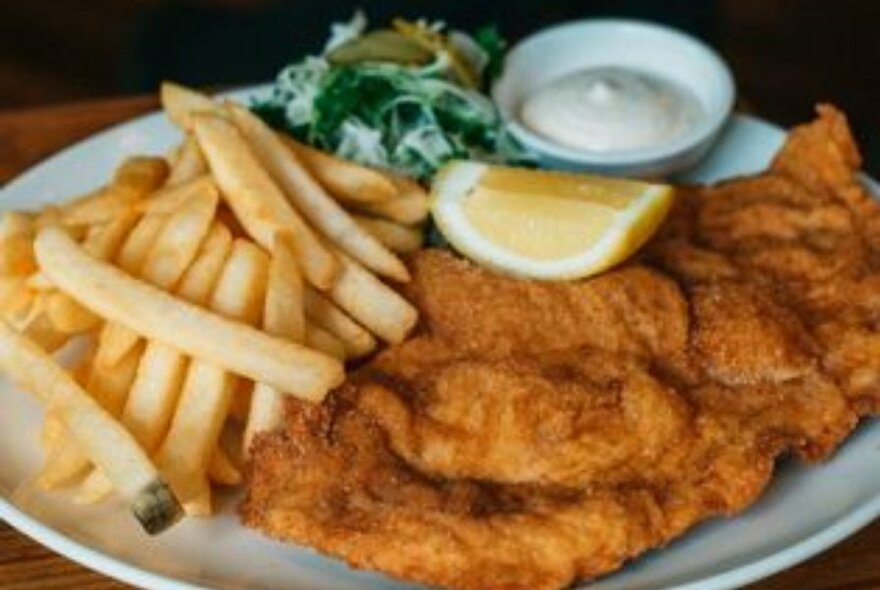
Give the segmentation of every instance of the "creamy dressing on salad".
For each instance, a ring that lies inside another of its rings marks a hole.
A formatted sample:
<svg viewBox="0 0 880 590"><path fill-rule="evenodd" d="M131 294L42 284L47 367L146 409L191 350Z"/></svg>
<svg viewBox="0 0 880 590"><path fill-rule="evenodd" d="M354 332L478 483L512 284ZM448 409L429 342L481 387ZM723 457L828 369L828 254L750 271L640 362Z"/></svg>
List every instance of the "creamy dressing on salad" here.
<svg viewBox="0 0 880 590"><path fill-rule="evenodd" d="M619 67L605 66L581 70L560 78L526 97L521 108L520 117L524 125L534 132L563 146L584 151L613 152L655 147L684 135L698 123L704 113L699 101L690 90L675 82L654 75Z"/></svg>

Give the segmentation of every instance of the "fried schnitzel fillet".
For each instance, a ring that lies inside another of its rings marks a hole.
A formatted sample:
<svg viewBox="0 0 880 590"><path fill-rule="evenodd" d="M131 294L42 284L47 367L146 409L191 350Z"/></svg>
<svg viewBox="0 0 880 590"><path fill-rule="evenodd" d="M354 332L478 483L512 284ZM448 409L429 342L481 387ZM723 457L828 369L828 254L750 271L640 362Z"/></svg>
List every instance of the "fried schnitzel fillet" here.
<svg viewBox="0 0 880 590"><path fill-rule="evenodd" d="M612 571L649 548L660 546L706 518L737 513L755 501L770 479L776 458L789 451L810 462L826 458L864 415L880 410L880 272L880 210L857 182L858 154L842 114L822 105L817 121L794 130L767 173L710 187L682 189L675 209L659 235L626 267L578 283L542 283L503 277L440 251L422 251L411 260L413 280L406 293L421 311L422 324L417 336L380 354L319 406L290 400L285 431L257 438L242 515L245 523L280 539L308 545L359 567L379 570L401 579L466 590L550 590Z"/></svg>

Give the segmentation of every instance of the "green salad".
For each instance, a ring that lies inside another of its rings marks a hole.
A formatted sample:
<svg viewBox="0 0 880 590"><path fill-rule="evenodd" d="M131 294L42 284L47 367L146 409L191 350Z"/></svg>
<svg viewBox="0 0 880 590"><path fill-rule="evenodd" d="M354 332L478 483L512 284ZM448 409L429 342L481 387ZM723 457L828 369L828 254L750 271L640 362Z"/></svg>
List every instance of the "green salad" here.
<svg viewBox="0 0 880 590"><path fill-rule="evenodd" d="M390 28L366 32L366 20L360 12L349 23L333 25L330 39L321 55L310 56L283 69L277 77L270 98L252 105L252 109L272 126L283 129L304 142L366 165L388 169L421 180L429 180L437 169L450 159L461 158L504 163L524 162L527 156L506 130L492 101L482 91L500 70L505 44L493 26L469 35L459 31L447 31L442 24L395 20Z"/></svg>

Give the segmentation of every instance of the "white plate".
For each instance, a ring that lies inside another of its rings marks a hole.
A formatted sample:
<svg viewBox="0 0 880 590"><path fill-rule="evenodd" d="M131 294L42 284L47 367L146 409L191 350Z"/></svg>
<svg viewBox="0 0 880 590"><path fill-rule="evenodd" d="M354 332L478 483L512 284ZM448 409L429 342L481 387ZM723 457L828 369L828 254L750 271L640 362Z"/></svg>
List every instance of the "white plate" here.
<svg viewBox="0 0 880 590"><path fill-rule="evenodd" d="M279 590L391 590L411 587L397 584L380 575L349 570L343 563L316 555L308 550L274 543L240 526L234 513L235 497L224 497L222 515L208 520L188 520L157 539L145 536L119 501L96 507L73 507L65 493L49 495L36 492L28 484L40 464L39 429L41 410L29 396L0 381L0 518L44 545L88 567L137 586L166 590L205 588ZM591 590L723 589L737 587L796 564L848 536L880 515L880 424L866 422L825 466L807 468L793 462L784 464L759 503L740 517L707 523L666 548L652 552L616 574L590 586ZM100 185L127 154L165 152L180 136L159 114L143 117L100 134L53 157L9 184L2 192L2 208L38 207ZM687 180L710 181L763 169L784 138L780 129L740 115L732 120L715 151Z"/></svg>

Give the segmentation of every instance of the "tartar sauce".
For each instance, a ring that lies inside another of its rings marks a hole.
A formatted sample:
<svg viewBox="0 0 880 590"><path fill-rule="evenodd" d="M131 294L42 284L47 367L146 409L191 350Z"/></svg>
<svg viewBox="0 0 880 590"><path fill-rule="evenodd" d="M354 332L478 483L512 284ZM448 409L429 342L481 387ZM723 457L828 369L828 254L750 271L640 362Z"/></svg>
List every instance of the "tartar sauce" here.
<svg viewBox="0 0 880 590"><path fill-rule="evenodd" d="M560 78L526 97L521 108L521 122L536 133L563 146L580 150L600 152L612 152L654 147L681 136L693 127L704 113L700 103L690 90L675 82L654 75L623 68L606 66L581 70Z"/></svg>

